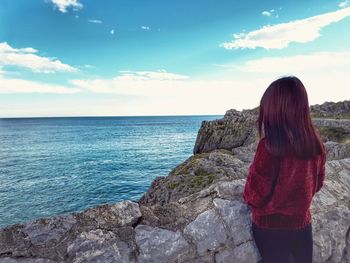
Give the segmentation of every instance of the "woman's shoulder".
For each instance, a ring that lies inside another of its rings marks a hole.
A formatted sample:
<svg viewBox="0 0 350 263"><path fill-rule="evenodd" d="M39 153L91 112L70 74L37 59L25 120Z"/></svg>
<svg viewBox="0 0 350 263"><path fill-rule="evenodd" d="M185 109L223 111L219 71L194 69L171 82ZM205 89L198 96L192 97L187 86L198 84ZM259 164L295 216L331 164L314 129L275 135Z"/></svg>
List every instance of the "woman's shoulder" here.
<svg viewBox="0 0 350 263"><path fill-rule="evenodd" d="M266 140L266 139L267 138L263 137L259 139L258 146L261 146L259 145L264 146L265 146Z"/></svg>
<svg viewBox="0 0 350 263"><path fill-rule="evenodd" d="M260 139L257 146L257 150L263 151L267 153L265 154L269 154L271 153L267 150L266 143L266 139L267 138L264 137L260 138Z"/></svg>
<svg viewBox="0 0 350 263"><path fill-rule="evenodd" d="M258 143L256 151L259 156L262 156L259 158L264 158L264 159L268 158L271 159L275 157L271 154L266 145L266 139L267 138L263 137L261 138L260 138Z"/></svg>

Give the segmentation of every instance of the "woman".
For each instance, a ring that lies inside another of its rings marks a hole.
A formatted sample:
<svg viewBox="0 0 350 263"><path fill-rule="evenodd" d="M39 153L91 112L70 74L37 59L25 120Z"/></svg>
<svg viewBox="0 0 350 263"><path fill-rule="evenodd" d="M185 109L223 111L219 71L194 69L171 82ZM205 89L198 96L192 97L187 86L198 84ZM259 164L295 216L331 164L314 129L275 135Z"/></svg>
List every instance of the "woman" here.
<svg viewBox="0 0 350 263"><path fill-rule="evenodd" d="M313 242L310 208L314 194L320 190L324 183L326 155L325 148L313 126L310 114L307 92L301 81L293 76L278 79L271 83L261 98L257 122L260 140L256 150L253 162L250 166L243 194L243 198L252 210L252 230L254 239L264 263L269 262L287 263L292 262L312 262Z"/></svg>

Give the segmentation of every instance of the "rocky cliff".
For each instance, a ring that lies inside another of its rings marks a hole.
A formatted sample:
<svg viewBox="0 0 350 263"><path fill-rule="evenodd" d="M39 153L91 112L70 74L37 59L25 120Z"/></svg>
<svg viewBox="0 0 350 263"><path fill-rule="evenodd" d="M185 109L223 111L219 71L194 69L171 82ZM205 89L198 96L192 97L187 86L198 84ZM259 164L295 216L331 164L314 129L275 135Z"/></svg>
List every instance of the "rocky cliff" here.
<svg viewBox="0 0 350 263"><path fill-rule="evenodd" d="M350 113L349 115L350 109L350 101L342 101L340 102L326 102L320 105L319 104L313 105L310 107L312 116L315 117L328 117L340 119L341 118L349 119L350 117Z"/></svg>
<svg viewBox="0 0 350 263"><path fill-rule="evenodd" d="M243 203L242 194L249 165L254 155L258 140L255 124L258 108L240 111L229 110L222 119L211 121L203 121L197 137L192 156L172 170L167 177L161 176L156 178L149 189L140 200L124 201L111 205L104 205L88 209L82 212L36 220L25 224L17 224L0 229L0 262L8 263L21 262L35 263L50 262L221 262L258 262L260 257L252 236L249 206ZM316 113L313 121L322 137L327 149L326 178L325 185L315 196L311 207L314 242L314 262L350 262L350 119L346 119L350 112L348 101L333 104L328 102L324 104L311 106L311 111Z"/></svg>

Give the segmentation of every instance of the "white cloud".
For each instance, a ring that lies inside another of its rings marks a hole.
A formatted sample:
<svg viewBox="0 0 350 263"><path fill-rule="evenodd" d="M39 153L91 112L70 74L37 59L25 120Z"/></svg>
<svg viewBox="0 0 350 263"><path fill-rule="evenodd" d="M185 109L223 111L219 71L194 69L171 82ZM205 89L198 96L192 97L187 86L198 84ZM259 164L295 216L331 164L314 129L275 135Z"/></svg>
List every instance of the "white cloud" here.
<svg viewBox="0 0 350 263"><path fill-rule="evenodd" d="M341 8L344 8L349 5L349 0L346 0L341 2L337 5Z"/></svg>
<svg viewBox="0 0 350 263"><path fill-rule="evenodd" d="M302 43L310 42L316 39L320 36L320 30L324 27L332 23L337 22L349 16L350 16L350 7L335 11L299 20L291 21L291 22L265 26L260 29L249 32L248 33L234 34L234 41L223 43L219 46L229 49L248 48L253 49L260 47L267 49L281 49L287 47L291 42Z"/></svg>
<svg viewBox="0 0 350 263"><path fill-rule="evenodd" d="M88 19L88 22L98 24L102 24L103 22L101 20L95 19Z"/></svg>
<svg viewBox="0 0 350 263"><path fill-rule="evenodd" d="M54 86L34 82L11 80L14 82L4 84L3 80L0 76L0 91L5 92L48 92L65 93L82 92L69 98L80 98L69 104L66 100L58 99L50 102L40 101L25 105L8 105L11 107L2 108L0 113L4 116L35 116L104 115L154 115L177 114L223 114L229 109L234 108L238 110L256 107L269 84L281 74L272 71L272 64L270 72L246 72L238 70L219 77L214 75L209 78L195 78L168 72L164 70L156 71L120 71L116 78L104 79L100 78L72 80L70 86ZM295 75L303 81L308 92L310 104L321 103L328 101L339 101L350 97L350 89L346 86L350 81L350 74L348 74L348 63L344 60L342 71L340 67L333 71L320 67L317 71L306 70ZM85 100L85 98L93 98L93 100ZM110 94L104 97L103 94Z"/></svg>
<svg viewBox="0 0 350 263"><path fill-rule="evenodd" d="M318 72L322 71L327 72L342 69L346 70L350 69L350 51L344 51L342 52L317 52L309 54L304 55L300 55L277 57L267 57L253 60L249 60L240 65L226 65L226 67L230 67L235 70L238 70L246 72L265 73L274 73L293 74L297 72L300 73L308 71Z"/></svg>
<svg viewBox="0 0 350 263"><path fill-rule="evenodd" d="M141 29L146 30L150 30L150 27L148 26L141 26Z"/></svg>
<svg viewBox="0 0 350 263"><path fill-rule="evenodd" d="M183 75L176 74L174 73L170 73L165 70L151 71L137 71L123 70L125 71L120 71L118 72L123 73L123 75L119 77L123 79L138 80L158 80L162 81L167 80L182 80L187 79L190 77Z"/></svg>
<svg viewBox="0 0 350 263"><path fill-rule="evenodd" d="M160 70L158 71L120 71L119 75L111 79L104 79L100 78L94 79L79 79L71 80L71 83L76 87L98 93L110 93L134 95L149 96L154 96L163 95L167 93L177 93L177 87L184 84L184 80L186 80L190 77L186 76L167 72L164 70Z"/></svg>
<svg viewBox="0 0 350 263"><path fill-rule="evenodd" d="M43 57L36 54L38 51L30 47L28 48L19 48L19 49L11 47L7 42L2 42L0 45L0 67L9 66L14 66L21 67L32 70L33 72L48 73L52 73L60 71L63 72L76 72L77 69L67 64L62 63L61 61L55 58Z"/></svg>
<svg viewBox="0 0 350 263"><path fill-rule="evenodd" d="M260 61L252 61L242 64L240 68L234 67L227 75L217 76L212 75L209 79L199 78L194 78L164 71L121 71L118 76L108 79L97 78L93 79L80 79L72 80L71 84L78 89L96 93L122 95L141 96L141 98L129 101L123 110L123 114L159 114L176 113L181 114L200 113L204 114L224 112L231 108L242 109L251 108L257 106L263 93L271 82L278 77L286 75L295 75L303 81L308 90L311 103L321 103L327 100L338 101L350 97L350 89L344 89L345 84L350 83L349 64L350 52L324 52L310 55L281 58L271 58ZM331 58L336 61L330 63ZM296 70L304 63L300 70Z"/></svg>
<svg viewBox="0 0 350 263"><path fill-rule="evenodd" d="M278 14L274 14L275 10L273 9L269 10L266 10L261 13L263 16L271 17L276 18L280 17L279 16Z"/></svg>
<svg viewBox="0 0 350 263"><path fill-rule="evenodd" d="M82 8L84 6L77 0L51 0L52 3L57 7L60 12L65 13L66 13L68 8L73 8L73 10L78 10Z"/></svg>
<svg viewBox="0 0 350 263"><path fill-rule="evenodd" d="M7 52L10 53L35 53L39 51L35 49L30 47L24 48L20 48L18 49L14 48L7 44L7 42L1 42L0 45L0 52L3 53Z"/></svg>
<svg viewBox="0 0 350 263"><path fill-rule="evenodd" d="M91 69L92 68L97 68L94 66L89 64L85 64L84 67L87 68Z"/></svg>
<svg viewBox="0 0 350 263"><path fill-rule="evenodd" d="M122 114L140 114L144 115L151 114L209 114L224 112L233 107L254 107L258 100L252 99L251 93L261 93L265 83L258 79L245 81L192 79L188 76L163 71L120 71L119 75L110 79L94 78L96 79L80 79L72 80L71 84L78 89L98 93L115 95L117 97L121 95L137 96L129 99L122 109L110 108L110 112L122 111Z"/></svg>
<svg viewBox="0 0 350 263"><path fill-rule="evenodd" d="M45 82L34 81L16 78L12 77L18 75L16 72L9 72L3 71L0 64L0 94L9 93L43 93L66 94L71 94L76 93L80 91L77 87L71 87L60 85L44 83ZM1 44L0 47L1 49Z"/></svg>
<svg viewBox="0 0 350 263"><path fill-rule="evenodd" d="M261 14L264 16L271 16L271 13L268 11L263 11Z"/></svg>
<svg viewBox="0 0 350 263"><path fill-rule="evenodd" d="M266 88L272 81L282 76L293 75L301 79L305 86L308 92L310 104L322 103L325 101L340 101L350 97L350 89L347 87L350 82L350 51L343 51L341 52L317 52L304 55L300 55L277 57L268 57L246 61L240 64L236 64L217 65L227 69L227 76L236 76L240 83L243 84L251 80L260 79L264 82L263 86L255 86L259 95L262 87ZM239 105L245 104L250 105L259 98L253 90L250 97ZM241 96L238 92L236 96Z"/></svg>
<svg viewBox="0 0 350 263"><path fill-rule="evenodd" d="M0 94L3 93L45 93L66 94L70 94L79 92L79 89L75 88L70 88L65 86L59 85L50 84L27 80L10 78L6 78L3 74L4 72L0 73Z"/></svg>

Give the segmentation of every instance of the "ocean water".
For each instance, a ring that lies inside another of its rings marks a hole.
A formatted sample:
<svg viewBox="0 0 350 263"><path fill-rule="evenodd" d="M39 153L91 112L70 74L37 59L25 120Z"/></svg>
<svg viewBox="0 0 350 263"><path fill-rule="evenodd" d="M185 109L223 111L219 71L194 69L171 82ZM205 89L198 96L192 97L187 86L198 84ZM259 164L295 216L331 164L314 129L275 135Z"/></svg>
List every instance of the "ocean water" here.
<svg viewBox="0 0 350 263"><path fill-rule="evenodd" d="M0 227L12 224L30 221L37 218L79 211L101 204L112 203L127 199L132 200L138 200L147 189L156 176L165 176L176 166L191 156L195 141L202 121L220 118L224 115L200 116L94 117L52 118L26 118L0 119Z"/></svg>

